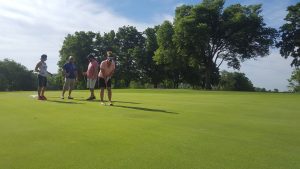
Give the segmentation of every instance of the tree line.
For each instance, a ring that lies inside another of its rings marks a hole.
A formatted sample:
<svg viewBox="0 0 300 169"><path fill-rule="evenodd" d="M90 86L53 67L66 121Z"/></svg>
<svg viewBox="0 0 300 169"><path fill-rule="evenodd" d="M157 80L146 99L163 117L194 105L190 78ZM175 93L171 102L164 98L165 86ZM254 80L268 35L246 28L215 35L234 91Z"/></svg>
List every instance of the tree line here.
<svg viewBox="0 0 300 169"><path fill-rule="evenodd" d="M55 86L61 86L63 80L61 67L67 62L67 58L71 55L75 57L77 67L79 72L83 72L87 69L88 62L86 58L87 54L94 53L100 61L105 59L105 53L107 48L113 49L116 61L117 68L113 80L114 88L142 87L163 88L175 88L184 87L204 89L235 90L241 90L254 91L255 89L249 79L243 73L233 72L220 72L220 66L225 63L229 67L239 70L243 61L260 57L264 57L268 55L272 47L279 47L281 55L285 58L292 57L293 59L291 66L296 67L300 66L299 45L300 41L299 24L299 16L300 2L293 6L288 7L288 14L285 18L286 22L279 30L266 26L262 14L262 5L252 5L244 6L240 4L235 4L224 7L225 0L204 0L200 3L195 5L183 5L176 8L174 22L164 21L163 23L152 28L148 28L141 32L132 26L125 26L121 27L116 31L112 30L102 34L98 32L86 32L82 31L67 35L59 52L60 59L58 63L59 68L58 73L52 80ZM84 77L79 73L79 79L78 88L84 88ZM233 79L243 79L241 80L231 80ZM296 86L300 84L292 83Z"/></svg>

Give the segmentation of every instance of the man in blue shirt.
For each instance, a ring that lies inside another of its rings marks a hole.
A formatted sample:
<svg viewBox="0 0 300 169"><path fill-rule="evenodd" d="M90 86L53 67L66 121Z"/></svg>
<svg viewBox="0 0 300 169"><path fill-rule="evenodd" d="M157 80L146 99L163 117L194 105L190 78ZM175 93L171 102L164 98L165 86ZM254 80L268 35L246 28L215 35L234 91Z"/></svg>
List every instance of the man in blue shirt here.
<svg viewBox="0 0 300 169"><path fill-rule="evenodd" d="M64 99L64 95L67 90L69 90L69 94L68 99L73 99L73 97L71 97L71 94L74 87L75 83L77 79L77 69L74 63L74 57L72 56L70 56L68 62L63 67L63 74L65 78L65 82L63 87L63 91L62 94L61 99Z"/></svg>

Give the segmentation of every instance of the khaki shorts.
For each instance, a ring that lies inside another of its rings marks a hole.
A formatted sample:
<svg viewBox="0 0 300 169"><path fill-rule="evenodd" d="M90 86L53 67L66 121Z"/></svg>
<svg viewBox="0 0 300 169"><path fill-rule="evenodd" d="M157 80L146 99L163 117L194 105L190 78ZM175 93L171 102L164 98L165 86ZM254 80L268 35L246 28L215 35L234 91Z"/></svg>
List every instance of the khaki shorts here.
<svg viewBox="0 0 300 169"><path fill-rule="evenodd" d="M95 86L97 79L87 79L87 88L92 89L96 88L95 87Z"/></svg>
<svg viewBox="0 0 300 169"><path fill-rule="evenodd" d="M75 84L75 79L65 78L64 89L73 89Z"/></svg>

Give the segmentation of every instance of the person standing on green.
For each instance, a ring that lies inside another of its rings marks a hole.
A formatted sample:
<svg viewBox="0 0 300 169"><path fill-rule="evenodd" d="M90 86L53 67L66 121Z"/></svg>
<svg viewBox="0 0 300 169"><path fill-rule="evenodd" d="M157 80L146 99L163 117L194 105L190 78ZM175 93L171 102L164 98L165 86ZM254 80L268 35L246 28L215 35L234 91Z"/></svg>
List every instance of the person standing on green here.
<svg viewBox="0 0 300 169"><path fill-rule="evenodd" d="M77 69L74 63L74 58L73 56L69 56L68 63L66 63L63 67L63 74L65 78L64 87L63 85L63 90L62 94L61 99L64 99L64 95L67 90L69 90L68 99L73 99L73 97L71 95L73 89L75 85L75 83L77 79L78 74L77 73Z"/></svg>
<svg viewBox="0 0 300 169"><path fill-rule="evenodd" d="M100 101L104 106L104 98L103 100L104 95L104 91L106 88L108 92L107 93L108 95L109 105L113 106L112 99L112 88L111 90L112 83L112 79L111 79L115 71L116 66L113 55L111 50L108 50L107 53L107 59L101 62L100 67L100 71L98 75L99 79L100 91Z"/></svg>
<svg viewBox="0 0 300 169"><path fill-rule="evenodd" d="M38 100L47 100L47 99L44 94L47 86L47 77L49 73L52 77L52 74L47 71L47 65L45 61L47 60L47 56L48 55L44 54L42 55L40 60L37 64L35 68L35 71L38 72Z"/></svg>
<svg viewBox="0 0 300 169"><path fill-rule="evenodd" d="M89 63L87 71L82 73L85 76L87 76L87 87L90 91L90 97L86 99L88 100L92 100L96 99L94 92L95 85L97 81L98 69L98 62L96 60L94 55L93 54L89 54L87 57L87 58L89 61Z"/></svg>

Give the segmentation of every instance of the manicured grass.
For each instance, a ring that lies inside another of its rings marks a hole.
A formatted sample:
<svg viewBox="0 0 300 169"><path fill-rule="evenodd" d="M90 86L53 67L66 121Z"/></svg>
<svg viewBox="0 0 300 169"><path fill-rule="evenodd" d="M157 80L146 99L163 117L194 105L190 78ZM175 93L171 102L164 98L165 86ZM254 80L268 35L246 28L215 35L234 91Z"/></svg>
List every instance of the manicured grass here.
<svg viewBox="0 0 300 169"><path fill-rule="evenodd" d="M55 169L153 169L293 169L300 168L300 95L294 94L223 92L208 92L188 90L114 90L114 100L116 100L114 107L102 106L97 102L88 102L83 100L88 96L88 91L75 91L73 95L77 100L59 100L60 92L47 92L48 101L39 101L30 97L34 92L0 92L0 169L40 169L44 168Z"/></svg>

